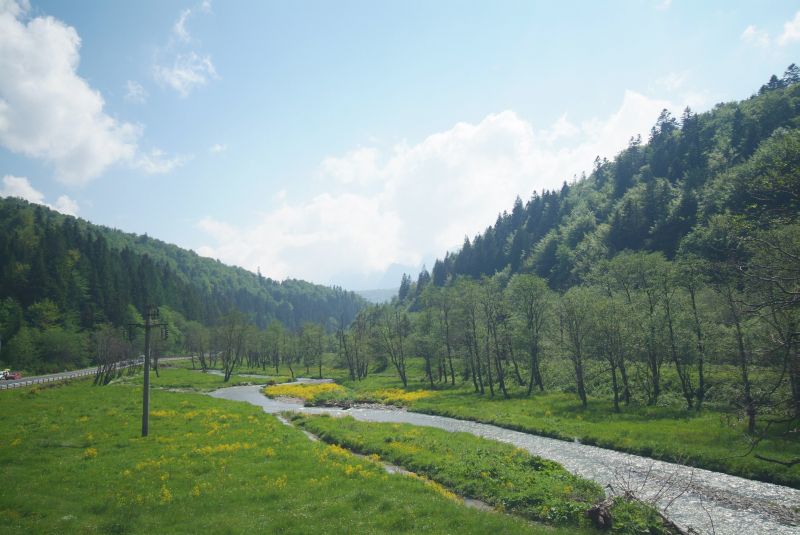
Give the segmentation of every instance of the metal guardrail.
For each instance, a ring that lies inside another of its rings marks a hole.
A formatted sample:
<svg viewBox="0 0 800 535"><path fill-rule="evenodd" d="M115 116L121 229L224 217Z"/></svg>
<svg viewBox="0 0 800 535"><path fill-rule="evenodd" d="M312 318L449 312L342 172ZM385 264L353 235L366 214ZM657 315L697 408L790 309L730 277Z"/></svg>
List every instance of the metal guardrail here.
<svg viewBox="0 0 800 535"><path fill-rule="evenodd" d="M10 382L0 382L0 390L4 390L29 386L37 384L55 382L96 374L95 368L90 370L81 370L55 376L37 377L33 377L29 379L23 379Z"/></svg>
<svg viewBox="0 0 800 535"><path fill-rule="evenodd" d="M46 376L37 377L33 377L26 379L15 380L10 382L0 381L0 390L5 390L38 384L54 382L83 377L89 375L93 375L97 373L97 368L91 368L58 374L54 374ZM182 360L190 357L162 357L160 361ZM141 365L143 363L138 360L120 368L124 368Z"/></svg>

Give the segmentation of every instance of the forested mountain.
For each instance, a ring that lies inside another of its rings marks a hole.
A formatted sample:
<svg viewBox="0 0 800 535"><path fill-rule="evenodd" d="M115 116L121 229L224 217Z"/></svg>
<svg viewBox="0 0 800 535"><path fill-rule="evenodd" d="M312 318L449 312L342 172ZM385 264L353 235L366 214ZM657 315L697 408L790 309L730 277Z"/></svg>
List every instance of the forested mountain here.
<svg viewBox="0 0 800 535"><path fill-rule="evenodd" d="M800 69L792 64L781 78L774 76L758 92L746 101L718 104L709 112L696 114L687 108L678 120L664 109L645 143L638 136L612 161L597 158L590 174L557 190L534 193L527 203L518 198L510 212L504 211L484 233L465 240L460 250L436 261L430 274L423 271L416 282L406 276L401 286L401 298L415 285L411 295L418 293L429 279L439 287L455 274L479 277L508 269L512 272L531 272L545 278L553 289L564 289L582 281L594 264L624 250L660 251L672 259L682 239L696 226L706 224L715 215L728 212L758 217L763 210L781 210L787 215L797 214L799 207L797 186L800 134ZM788 178L776 178L775 173L787 171Z"/></svg>
<svg viewBox="0 0 800 535"><path fill-rule="evenodd" d="M774 75L751 99L720 105L699 116L686 109L679 121L663 111L645 143L636 137L613 161L597 160L592 173L560 189L536 194L525 204L518 199L510 213L504 212L490 228L416 277L403 276L397 298L391 304L372 306L359 313L348 331L338 332L343 359L355 381L374 368L394 367L404 386L421 379L408 375L407 358L422 357L427 385L470 383L477 395L528 396L547 390L574 393L585 408L592 397L610 400L615 413L630 405L708 407L737 415L754 444L768 436L790 436L800 418L800 70L792 64L781 79ZM779 462L789 466L800 465L798 458Z"/></svg>
<svg viewBox="0 0 800 535"><path fill-rule="evenodd" d="M23 326L46 331L50 327L72 332L92 330L95 326L106 323L119 326L131 321L149 304L163 306L187 319L211 326L232 309L244 313L248 321L263 329L274 319L293 330L308 322L322 324L332 329L341 321L348 323L366 303L360 296L337 287L325 287L298 280L277 281L200 256L195 253L146 236L135 235L100 226L15 198L0 199L0 334L3 344L2 362L14 362L10 342Z"/></svg>

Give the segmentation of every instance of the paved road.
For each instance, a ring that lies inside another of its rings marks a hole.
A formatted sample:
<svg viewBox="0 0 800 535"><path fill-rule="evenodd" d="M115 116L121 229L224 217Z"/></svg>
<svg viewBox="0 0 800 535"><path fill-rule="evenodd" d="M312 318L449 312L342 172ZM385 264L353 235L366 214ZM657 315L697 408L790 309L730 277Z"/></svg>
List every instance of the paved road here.
<svg viewBox="0 0 800 535"><path fill-rule="evenodd" d="M96 374L97 368L95 367L82 369L62 372L52 374L26 377L16 380L0 380L0 390L18 388L43 383L48 383L83 377ZM191 357L170 357L158 359L160 362L185 359ZM139 365L143 362L137 362L132 365Z"/></svg>

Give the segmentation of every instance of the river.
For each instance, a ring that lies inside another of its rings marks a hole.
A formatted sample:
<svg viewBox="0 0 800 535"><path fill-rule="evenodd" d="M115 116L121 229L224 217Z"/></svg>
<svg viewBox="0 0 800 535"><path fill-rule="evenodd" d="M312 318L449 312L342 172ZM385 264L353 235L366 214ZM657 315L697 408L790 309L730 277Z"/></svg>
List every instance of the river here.
<svg viewBox="0 0 800 535"><path fill-rule="evenodd" d="M510 430L492 425L412 412L391 407L381 408L376 407L343 409L303 406L301 402L268 398L260 392L261 386L242 386L221 389L211 393L213 397L251 403L272 414L289 411L337 416L350 416L361 421L401 423L433 427L453 432L463 432L515 445L539 456L556 461L575 474L596 481L604 487L610 485L614 491L633 490L638 496L656 501L670 519L685 529L692 529L703 534L732 535L749 534L800 535L800 490L691 467L660 461L573 442L568 442Z"/></svg>

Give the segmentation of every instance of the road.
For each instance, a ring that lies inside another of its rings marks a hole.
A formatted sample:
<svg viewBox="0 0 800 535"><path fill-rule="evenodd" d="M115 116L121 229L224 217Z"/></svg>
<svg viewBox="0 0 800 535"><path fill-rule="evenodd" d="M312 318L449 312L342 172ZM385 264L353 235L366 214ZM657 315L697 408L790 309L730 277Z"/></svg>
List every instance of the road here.
<svg viewBox="0 0 800 535"><path fill-rule="evenodd" d="M91 367L78 370L67 371L44 375L26 377L16 380L0 380L0 390L10 389L34 385L36 384L56 382L66 380L83 377L96 374L97 367ZM187 359L191 357L169 357L159 359L159 362ZM141 365L143 361L136 361L133 365Z"/></svg>

